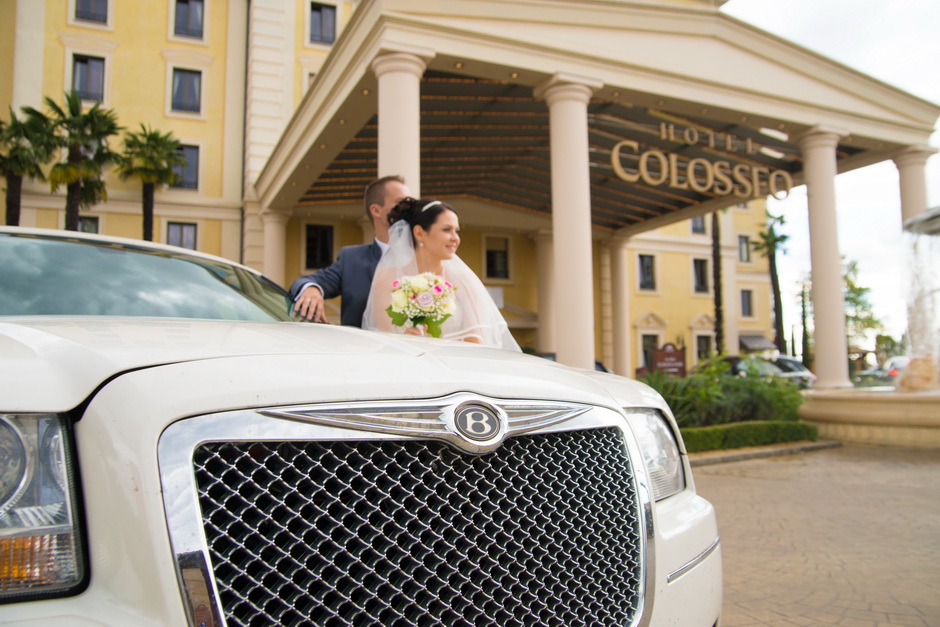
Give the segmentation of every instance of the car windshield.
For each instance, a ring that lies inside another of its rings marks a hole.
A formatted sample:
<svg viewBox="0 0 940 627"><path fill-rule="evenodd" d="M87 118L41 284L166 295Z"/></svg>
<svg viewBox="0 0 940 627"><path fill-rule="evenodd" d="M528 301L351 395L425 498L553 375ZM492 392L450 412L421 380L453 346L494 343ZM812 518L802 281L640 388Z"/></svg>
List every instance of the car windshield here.
<svg viewBox="0 0 940 627"><path fill-rule="evenodd" d="M290 320L288 295L283 289L263 277L243 268L192 255L142 246L57 237L0 233L0 315L63 315L142 316L264 321Z"/></svg>
<svg viewBox="0 0 940 627"><path fill-rule="evenodd" d="M778 358L772 363L786 372L805 372L809 370L800 362L790 359Z"/></svg>

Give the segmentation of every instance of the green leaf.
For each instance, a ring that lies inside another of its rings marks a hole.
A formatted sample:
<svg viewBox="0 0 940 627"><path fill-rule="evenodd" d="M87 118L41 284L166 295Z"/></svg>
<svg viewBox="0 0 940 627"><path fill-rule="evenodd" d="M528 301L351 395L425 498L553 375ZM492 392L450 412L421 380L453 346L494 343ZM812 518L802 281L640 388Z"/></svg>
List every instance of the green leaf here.
<svg viewBox="0 0 940 627"><path fill-rule="evenodd" d="M393 312L391 304L385 310L391 319L392 323L396 326L403 327L408 319L406 315L402 313L398 312Z"/></svg>
<svg viewBox="0 0 940 627"><path fill-rule="evenodd" d="M442 334L441 325L451 316L448 314L439 319L432 319L424 318L424 322L427 326L427 330L429 334L436 338L440 338Z"/></svg>

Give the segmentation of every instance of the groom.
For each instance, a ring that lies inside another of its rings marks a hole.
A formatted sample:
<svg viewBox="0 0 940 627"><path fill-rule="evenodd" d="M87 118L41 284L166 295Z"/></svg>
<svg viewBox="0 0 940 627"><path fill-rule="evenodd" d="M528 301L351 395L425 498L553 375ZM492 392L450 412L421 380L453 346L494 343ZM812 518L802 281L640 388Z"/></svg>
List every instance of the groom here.
<svg viewBox="0 0 940 627"><path fill-rule="evenodd" d="M303 319L324 323L328 322L324 309L324 299L341 296L341 325L361 327L363 315L368 298L374 273L379 260L388 247L389 229L387 214L398 202L411 195L401 176L391 175L377 179L367 186L364 195L365 210L373 225L376 239L370 244L342 247L338 259L329 266L315 273L298 277L290 287L290 296L295 301L294 310Z"/></svg>

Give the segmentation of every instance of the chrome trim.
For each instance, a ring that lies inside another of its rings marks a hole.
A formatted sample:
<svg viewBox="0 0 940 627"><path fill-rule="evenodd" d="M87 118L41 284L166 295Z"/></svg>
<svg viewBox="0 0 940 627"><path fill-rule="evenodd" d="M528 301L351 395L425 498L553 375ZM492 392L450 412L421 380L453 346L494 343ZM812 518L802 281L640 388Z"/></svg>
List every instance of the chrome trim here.
<svg viewBox="0 0 940 627"><path fill-rule="evenodd" d="M506 438L563 423L589 411L588 406L569 403L496 400L468 393L458 393L432 401L404 404L390 401L350 406L349 404L307 405L274 409L258 410L262 415L332 427L415 438L426 438L442 440L464 452L483 455L499 447ZM499 418L500 428L494 436L485 440L470 439L461 434L454 421L457 409L469 404L482 405L493 412Z"/></svg>
<svg viewBox="0 0 940 627"><path fill-rule="evenodd" d="M643 458L623 410L572 403L536 400L498 399L470 393L458 393L436 399L312 404L275 408L230 411L191 417L169 425L161 436L158 445L158 462L170 542L176 565L178 583L187 601L186 612L191 624L199 624L197 612L205 616L206 607L199 607L200 600L212 609L208 623L218 627L227 625L218 594L218 586L210 564L208 545L201 518L196 481L192 467L194 452L202 444L210 442L381 440L386 439L435 439L452 442L459 437L458 449L474 452L463 438L449 433L447 408L453 409L466 402L486 403L504 413L506 427L494 449L507 437L537 431L544 433L610 427L619 427L631 463L637 498L637 512L641 529L641 553L645 558L640 566L639 606L633 626L649 625L655 594L655 585L652 577L656 570L651 484ZM204 585L190 580L196 574ZM363 437L366 432L376 434L370 438Z"/></svg>
<svg viewBox="0 0 940 627"><path fill-rule="evenodd" d="M718 547L720 543L720 537L716 537L712 544L700 554L678 569L669 574L666 581L668 585L689 571L697 566L712 554Z"/></svg>

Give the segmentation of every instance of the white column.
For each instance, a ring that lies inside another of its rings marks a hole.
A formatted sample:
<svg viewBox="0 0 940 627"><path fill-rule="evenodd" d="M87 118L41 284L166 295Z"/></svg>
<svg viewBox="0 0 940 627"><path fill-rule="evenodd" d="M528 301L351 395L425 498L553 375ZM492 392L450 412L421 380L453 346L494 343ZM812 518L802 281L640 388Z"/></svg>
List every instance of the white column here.
<svg viewBox="0 0 940 627"><path fill-rule="evenodd" d="M596 321L600 321L600 342L595 342L596 348L599 343L599 349L596 349L596 358L602 362L609 365L613 363L613 306L612 299L611 252L609 243L604 242L599 244L599 275L597 283L600 287L600 298L594 300L599 302L600 311L595 312Z"/></svg>
<svg viewBox="0 0 940 627"><path fill-rule="evenodd" d="M840 137L845 133L816 126L798 139L804 158L804 171L807 188L814 319L814 353L818 388L837 388L850 387L842 278L842 269L837 230L835 195L835 178L837 174L836 149Z"/></svg>
<svg viewBox="0 0 940 627"><path fill-rule="evenodd" d="M553 240L554 244L555 292L559 297L557 301L557 361L571 366L593 369L595 356L591 205L589 170L587 106L592 93L603 85L599 81L556 75L535 89L536 97L544 97L549 108L551 155Z"/></svg>
<svg viewBox="0 0 940 627"><path fill-rule="evenodd" d="M538 325L537 346L538 352L557 352L556 336L555 295L553 246L552 235L550 231L540 231L532 237L536 241L538 305Z"/></svg>
<svg viewBox="0 0 940 627"><path fill-rule="evenodd" d="M268 210L260 214L263 227L263 273L270 279L281 286L285 285L285 257L286 227L289 215L278 211Z"/></svg>
<svg viewBox="0 0 940 627"><path fill-rule="evenodd" d="M615 238L610 242L613 321L613 348L614 358L612 366L615 373L628 377L634 372L633 368L630 341L631 330L629 305L630 285L628 240L623 238Z"/></svg>
<svg viewBox="0 0 940 627"><path fill-rule="evenodd" d="M894 159L895 164L899 171L902 224L924 212L927 208L926 165L928 158L936 152L936 150L925 146L913 146L908 148Z"/></svg>
<svg viewBox="0 0 940 627"><path fill-rule="evenodd" d="M398 174L403 176L415 198L420 196L420 82L426 67L426 59L410 52L389 52L376 57L371 64L378 81L378 176Z"/></svg>
<svg viewBox="0 0 940 627"><path fill-rule="evenodd" d="M22 118L20 108L24 106L30 106L39 109L43 109L43 79L47 73L44 68L44 55L46 0L16 0L14 45L12 62L13 68L13 78L11 106L17 116ZM54 94L53 99L59 102L61 94ZM7 111L3 110L3 117L7 118Z"/></svg>

